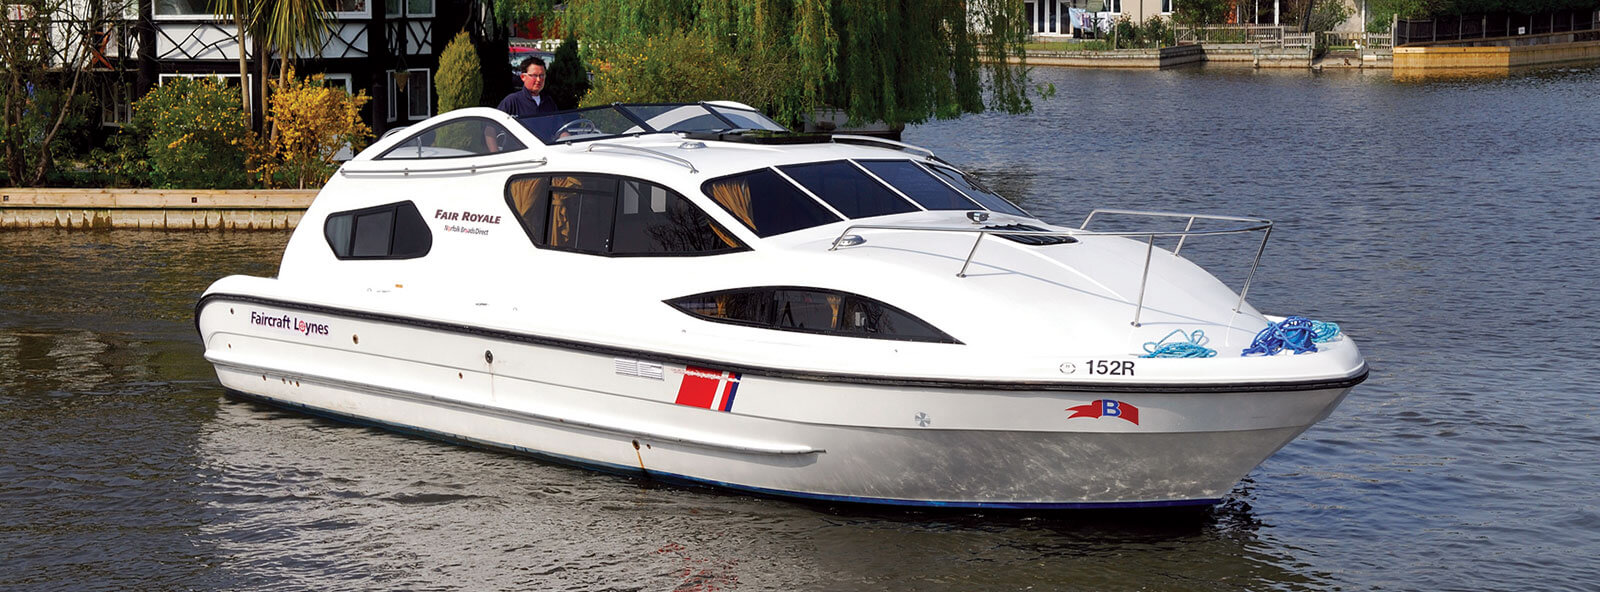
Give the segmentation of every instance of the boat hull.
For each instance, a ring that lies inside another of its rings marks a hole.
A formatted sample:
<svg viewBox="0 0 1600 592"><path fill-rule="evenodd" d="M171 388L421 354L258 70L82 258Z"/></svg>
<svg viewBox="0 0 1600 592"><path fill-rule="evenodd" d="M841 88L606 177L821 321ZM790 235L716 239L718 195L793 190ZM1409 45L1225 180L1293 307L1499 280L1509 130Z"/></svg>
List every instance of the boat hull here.
<svg viewBox="0 0 1600 592"><path fill-rule="evenodd" d="M445 439L526 453L606 470L789 497L915 506L1022 508L1141 507L1214 504L1256 465L1329 413L1364 375L1316 384L1251 388L1058 388L949 384L719 369L711 362L528 339L454 323L403 323L376 315L222 296L202 299L196 321L224 388L278 405Z"/></svg>

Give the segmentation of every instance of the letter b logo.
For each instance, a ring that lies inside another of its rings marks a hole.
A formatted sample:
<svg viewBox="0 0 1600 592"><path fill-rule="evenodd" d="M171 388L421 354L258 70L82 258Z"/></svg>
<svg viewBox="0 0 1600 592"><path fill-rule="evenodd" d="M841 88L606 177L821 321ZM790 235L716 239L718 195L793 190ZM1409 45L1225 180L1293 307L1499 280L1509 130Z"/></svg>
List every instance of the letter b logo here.
<svg viewBox="0 0 1600 592"><path fill-rule="evenodd" d="M1102 416L1107 417L1119 417L1122 415L1119 402L1115 400L1111 400L1107 399L1102 401Z"/></svg>

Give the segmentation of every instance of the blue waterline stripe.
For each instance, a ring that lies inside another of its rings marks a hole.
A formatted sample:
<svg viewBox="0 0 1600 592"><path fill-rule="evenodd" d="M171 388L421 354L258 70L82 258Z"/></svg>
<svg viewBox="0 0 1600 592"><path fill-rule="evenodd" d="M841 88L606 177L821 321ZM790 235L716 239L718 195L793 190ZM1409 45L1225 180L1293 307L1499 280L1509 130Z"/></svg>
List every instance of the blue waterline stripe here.
<svg viewBox="0 0 1600 592"><path fill-rule="evenodd" d="M1056 503L960 502L935 501L820 494L763 488L609 463L605 463L453 434L410 425L365 418L266 396L225 388L227 393L281 407L350 424L383 429L430 439L488 449L514 452L567 465L627 476L641 476L671 484L727 489L764 496L826 502L912 507L963 509L1063 510L1093 509L1150 509L1217 505L1222 499L1163 500L1131 502L1091 502Z"/></svg>

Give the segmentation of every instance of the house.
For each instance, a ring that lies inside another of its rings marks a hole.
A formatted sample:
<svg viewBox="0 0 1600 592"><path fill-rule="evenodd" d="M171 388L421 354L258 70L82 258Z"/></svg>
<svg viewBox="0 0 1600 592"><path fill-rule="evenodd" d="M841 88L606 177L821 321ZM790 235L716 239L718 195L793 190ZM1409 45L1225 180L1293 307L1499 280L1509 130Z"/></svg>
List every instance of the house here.
<svg viewBox="0 0 1600 592"><path fill-rule="evenodd" d="M466 26L488 33L475 0L385 0L380 8L375 0L324 0L331 21L315 54L302 54L298 74L322 73L327 84L339 86L353 93L364 90L373 98L363 114L376 134L433 116L436 103L431 84L445 43ZM106 67L101 74L112 77L107 96L102 97L102 123L116 126L129 120L129 104L151 88L173 78L213 76L239 84L239 45L233 20L210 13L211 0L135 0L122 13L104 50ZM244 82L252 87L251 96L259 96L258 66L252 63ZM246 48L251 60L259 55L255 48Z"/></svg>
<svg viewBox="0 0 1600 592"><path fill-rule="evenodd" d="M1034 35L1044 37L1072 37L1081 36L1083 30L1092 30L1095 25L1091 23L1074 22L1072 16L1076 14L1088 14L1090 19L1097 19L1102 28L1124 16L1136 22L1142 22L1154 16L1170 18L1174 8L1175 0L1024 0L1024 12Z"/></svg>

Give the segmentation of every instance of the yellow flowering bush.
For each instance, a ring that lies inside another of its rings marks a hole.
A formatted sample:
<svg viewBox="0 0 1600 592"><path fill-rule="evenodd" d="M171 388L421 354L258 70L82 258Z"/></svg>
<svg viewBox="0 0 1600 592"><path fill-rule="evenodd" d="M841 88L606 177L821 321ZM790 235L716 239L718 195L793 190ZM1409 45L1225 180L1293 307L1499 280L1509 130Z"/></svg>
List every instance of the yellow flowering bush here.
<svg viewBox="0 0 1600 592"><path fill-rule="evenodd" d="M361 119L360 110L370 99L363 91L353 96L341 88L323 86L320 75L302 79L291 76L284 88L273 82L268 114L275 129L274 137L254 149L253 170L268 186L287 184L301 188L321 186L338 167L334 158L340 149L348 146L352 155L363 148L372 136L371 129Z"/></svg>
<svg viewBox="0 0 1600 592"><path fill-rule="evenodd" d="M252 184L245 168L247 150L254 140L241 108L239 92L218 82L215 78L196 79L176 78L153 90L133 104L133 117L124 132L132 139L126 146L142 153L141 172L147 175L151 186L161 188L242 188Z"/></svg>

